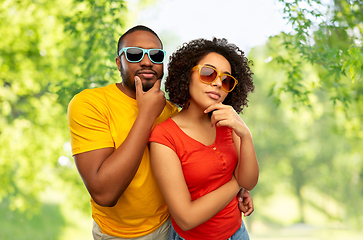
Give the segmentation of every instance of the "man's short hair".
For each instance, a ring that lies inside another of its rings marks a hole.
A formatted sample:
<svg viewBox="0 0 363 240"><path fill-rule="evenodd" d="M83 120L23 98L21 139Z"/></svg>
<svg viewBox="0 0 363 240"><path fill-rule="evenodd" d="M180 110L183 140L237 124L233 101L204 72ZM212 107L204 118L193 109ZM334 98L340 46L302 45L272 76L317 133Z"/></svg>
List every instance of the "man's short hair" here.
<svg viewBox="0 0 363 240"><path fill-rule="evenodd" d="M145 31L149 32L153 34L158 38L160 42L162 47L163 47L162 41L161 40L155 32L151 29L150 28L143 25L136 25L128 30L122 35L121 36L118 41L117 50L117 56L119 55L120 47L122 42L124 38L127 34L132 33L136 31Z"/></svg>

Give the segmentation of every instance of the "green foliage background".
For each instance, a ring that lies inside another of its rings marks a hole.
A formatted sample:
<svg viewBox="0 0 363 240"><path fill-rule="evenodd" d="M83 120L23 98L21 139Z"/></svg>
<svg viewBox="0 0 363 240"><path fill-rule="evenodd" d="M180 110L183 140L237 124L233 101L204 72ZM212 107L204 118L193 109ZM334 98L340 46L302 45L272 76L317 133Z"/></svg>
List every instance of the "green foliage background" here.
<svg viewBox="0 0 363 240"><path fill-rule="evenodd" d="M252 193L255 201L256 211L247 221L252 231L254 222L284 226L295 223L332 224L341 228L347 227L361 229L363 220L359 210L363 208L363 150L362 146L363 134L363 86L362 82L363 62L362 42L363 24L363 5L360 1L334 0L327 6L318 1L302 0L287 1L279 0L286 6L282 9L294 30L290 33L283 33L271 37L265 45L253 48L248 56L254 63L256 90L250 97L250 104L242 116L252 131L261 168L260 182ZM128 7L124 1L116 0L53 0L0 0L0 207L4 222L0 223L0 239L31 239L34 234L41 239L67 239L64 228L73 224L69 219L70 212L63 209L76 209L86 214L86 218L90 218L89 196L74 165L69 148L69 137L66 113L68 103L73 95L86 88L102 86L120 80L114 63L117 39L132 21ZM292 200L296 210L282 209L293 213L284 217L272 215L276 206L271 204L276 196ZM13 235L20 223L27 230L19 235ZM139 5L152 4L152 1L139 1ZM54 217L43 218L48 213ZM164 40L164 45L168 46L168 40Z"/></svg>

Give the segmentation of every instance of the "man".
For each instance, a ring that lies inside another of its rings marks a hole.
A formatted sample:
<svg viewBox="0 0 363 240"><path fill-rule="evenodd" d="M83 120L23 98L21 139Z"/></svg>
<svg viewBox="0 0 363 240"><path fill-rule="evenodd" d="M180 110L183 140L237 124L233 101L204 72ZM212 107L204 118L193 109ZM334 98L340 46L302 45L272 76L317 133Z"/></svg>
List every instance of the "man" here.
<svg viewBox="0 0 363 240"><path fill-rule="evenodd" d="M144 26L139 25L130 29L119 38L116 63L121 74L122 82L95 89L87 89L78 94L71 100L68 110L68 118L71 137L72 153L79 172L91 196L92 216L94 220L93 235L94 239L166 239L170 221L168 210L152 173L149 160L148 139L153 126L176 114L178 110L175 106L166 101L163 93L160 89L160 85L163 74L163 62L165 54L161 40L154 31ZM249 213L253 211L252 200L247 207Z"/></svg>

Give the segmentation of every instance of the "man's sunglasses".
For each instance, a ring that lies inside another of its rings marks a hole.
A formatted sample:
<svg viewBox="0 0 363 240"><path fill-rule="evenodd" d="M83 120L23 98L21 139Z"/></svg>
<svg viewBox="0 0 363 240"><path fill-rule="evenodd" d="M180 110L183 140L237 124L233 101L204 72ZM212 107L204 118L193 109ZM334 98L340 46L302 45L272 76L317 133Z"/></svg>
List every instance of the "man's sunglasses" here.
<svg viewBox="0 0 363 240"><path fill-rule="evenodd" d="M163 63L166 52L164 50L160 49L144 49L136 47L125 47L127 48L122 48L119 52L119 56L121 56L123 52L124 53L128 62L135 63L140 62L143 58L145 54L146 53L147 53L149 58L152 62L156 64L160 64Z"/></svg>
<svg viewBox="0 0 363 240"><path fill-rule="evenodd" d="M234 89L238 82L234 77L229 74L224 73L220 72L216 69L210 66L200 65L195 65L197 66L193 67L192 71L199 69L199 77L200 81L207 84L211 84L215 82L219 76L220 78L221 76L222 87L223 91L230 92Z"/></svg>

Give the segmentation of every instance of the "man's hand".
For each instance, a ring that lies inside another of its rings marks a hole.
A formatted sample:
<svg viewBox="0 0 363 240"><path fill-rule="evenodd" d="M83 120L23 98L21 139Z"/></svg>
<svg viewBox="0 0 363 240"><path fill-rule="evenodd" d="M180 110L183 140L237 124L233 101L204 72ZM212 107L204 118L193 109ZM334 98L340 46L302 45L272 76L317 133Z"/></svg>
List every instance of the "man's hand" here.
<svg viewBox="0 0 363 240"><path fill-rule="evenodd" d="M146 92L143 91L142 87L142 83L139 77L135 75L135 78L136 98L139 110L139 114L142 114L153 121L161 114L166 104L166 100L164 94L164 93L160 88L161 83L161 79L158 79L150 90Z"/></svg>
<svg viewBox="0 0 363 240"><path fill-rule="evenodd" d="M245 217L250 215L254 210L253 201L249 191L246 190L242 188L239 192L237 197L240 211L243 212Z"/></svg>

